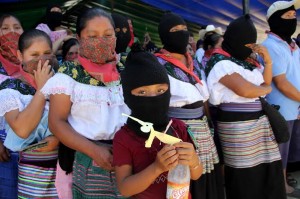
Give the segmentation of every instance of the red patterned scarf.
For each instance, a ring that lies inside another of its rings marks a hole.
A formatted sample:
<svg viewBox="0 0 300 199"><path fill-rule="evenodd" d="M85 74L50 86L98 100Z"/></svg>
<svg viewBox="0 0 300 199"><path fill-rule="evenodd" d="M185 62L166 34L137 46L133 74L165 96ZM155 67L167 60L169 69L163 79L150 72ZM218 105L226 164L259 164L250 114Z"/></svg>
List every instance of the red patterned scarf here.
<svg viewBox="0 0 300 199"><path fill-rule="evenodd" d="M37 86L33 75L24 71L22 65L21 66L20 64L19 69L21 76L18 78L21 79L21 80L26 82L30 85L36 89L37 89Z"/></svg>
<svg viewBox="0 0 300 199"><path fill-rule="evenodd" d="M100 65L96 64L85 58L80 56L78 56L78 59L80 63L83 67L91 76L100 81L104 83L110 83L108 82L118 81L120 77L118 70L117 72L116 62L117 61L115 61Z"/></svg>
<svg viewBox="0 0 300 199"><path fill-rule="evenodd" d="M194 71L194 67L192 57L189 55L191 54L185 53L186 60L187 58L187 63L189 67L185 66L182 62L177 59L173 57L172 57L171 53L164 49L161 49L159 53L155 53L156 56L161 58L171 63L194 78L197 82L198 83L202 85L202 83L198 76L192 71Z"/></svg>
<svg viewBox="0 0 300 199"><path fill-rule="evenodd" d="M10 33L3 35L0 38L0 61L8 75L11 76L17 77L19 74L19 68L20 62L17 57L18 41L20 36L18 33L10 32Z"/></svg>

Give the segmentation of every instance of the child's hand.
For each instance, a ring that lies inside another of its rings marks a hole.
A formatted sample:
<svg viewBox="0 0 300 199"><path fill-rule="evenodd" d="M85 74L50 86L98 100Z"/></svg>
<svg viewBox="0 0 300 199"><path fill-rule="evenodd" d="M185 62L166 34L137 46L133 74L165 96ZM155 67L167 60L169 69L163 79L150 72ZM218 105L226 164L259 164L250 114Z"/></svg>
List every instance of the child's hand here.
<svg viewBox="0 0 300 199"><path fill-rule="evenodd" d="M46 152L55 151L53 150L57 149L59 142L59 140L54 136L50 136L46 137L43 141L47 141L47 145L41 148L37 149L33 150L35 151L40 152Z"/></svg>
<svg viewBox="0 0 300 199"><path fill-rule="evenodd" d="M165 145L157 154L157 156L155 162L154 162L156 166L160 171L162 173L169 170L174 167L178 164L178 155L176 151L174 146L169 145Z"/></svg>
<svg viewBox="0 0 300 199"><path fill-rule="evenodd" d="M174 147L176 147L177 154L179 155L178 159L178 163L180 164L187 165L192 168L200 164L199 161L199 159L197 155L193 145L191 143L185 142L181 142L174 144Z"/></svg>
<svg viewBox="0 0 300 199"><path fill-rule="evenodd" d="M34 72L34 76L37 87L37 90L39 90L44 86L48 79L50 79L53 75L53 71L51 70L51 66L49 64L49 60L45 61L45 62L42 67L42 62L43 61L39 60L37 69Z"/></svg>

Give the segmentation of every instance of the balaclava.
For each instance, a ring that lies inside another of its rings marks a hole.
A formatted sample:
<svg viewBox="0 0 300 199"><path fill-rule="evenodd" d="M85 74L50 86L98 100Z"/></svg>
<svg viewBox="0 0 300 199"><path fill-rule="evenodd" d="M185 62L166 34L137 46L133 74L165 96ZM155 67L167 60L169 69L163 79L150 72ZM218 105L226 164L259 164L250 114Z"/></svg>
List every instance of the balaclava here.
<svg viewBox="0 0 300 199"><path fill-rule="evenodd" d="M166 14L162 16L161 20L158 27L158 30L162 44L164 45L164 49L172 53L177 53L182 54L186 53L186 48L189 41L189 33L187 30L183 30L174 32L170 32L170 29L178 25L186 25L185 21L178 15L177 15L173 13L166 13Z"/></svg>
<svg viewBox="0 0 300 199"><path fill-rule="evenodd" d="M56 4L52 4L48 6L46 12L46 23L53 32L57 26L58 28L61 25L63 17L63 14L59 12L51 12L51 9L55 7L60 8L60 5Z"/></svg>
<svg viewBox="0 0 300 199"><path fill-rule="evenodd" d="M251 49L245 46L247 44L256 43L257 37L257 32L255 27L249 15L247 14L236 19L229 24L227 28L223 37L224 39L222 43L222 48L232 56L237 59L241 60L245 60L252 53Z"/></svg>
<svg viewBox="0 0 300 199"><path fill-rule="evenodd" d="M118 53L125 52L128 45L131 39L129 24L127 18L126 18L121 15L114 13L113 12L112 16L115 26L115 31L117 39L116 46L116 52Z"/></svg>
<svg viewBox="0 0 300 199"><path fill-rule="evenodd" d="M277 35L290 44L292 41L291 37L294 33L296 31L297 23L297 19L285 19L281 18L282 15L288 11L293 10L295 10L295 7L293 6L290 7L285 9L279 10L274 13L268 18L268 22L270 27L271 32L275 33Z"/></svg>
<svg viewBox="0 0 300 199"><path fill-rule="evenodd" d="M168 113L170 98L171 97L170 90L170 85L167 73L165 68L160 64L155 56L150 53L142 51L140 48L134 49L137 47L133 46L132 50L128 55L125 64L125 70L121 74L122 85L123 89L123 93L125 102L131 110L131 116L135 117L145 122L150 122L154 124L154 129L158 131L164 131L169 121ZM136 96L130 93L134 89L143 86L147 86L157 84L163 84L165 83L169 85L169 89L162 94L157 96L146 97L142 96ZM138 135L144 137L148 139L149 133L143 133L140 129L141 125L132 119L128 118L127 123L130 128L135 131Z"/></svg>

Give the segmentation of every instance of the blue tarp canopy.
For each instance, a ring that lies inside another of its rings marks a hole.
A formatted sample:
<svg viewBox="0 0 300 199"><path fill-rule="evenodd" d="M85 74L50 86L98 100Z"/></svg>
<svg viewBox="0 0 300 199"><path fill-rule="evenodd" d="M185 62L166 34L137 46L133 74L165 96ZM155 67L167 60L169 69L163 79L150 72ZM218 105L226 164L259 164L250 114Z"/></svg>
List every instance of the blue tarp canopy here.
<svg viewBox="0 0 300 199"><path fill-rule="evenodd" d="M243 13L243 0L142 0L143 2L163 10L169 10L176 13L181 15L187 20L195 23L204 25L213 24L216 26L219 26L226 30L226 26L234 19L242 15ZM251 16L258 31L259 39L263 39L265 31L268 30L268 25L266 19L266 14L269 7L275 0L249 0L249 12ZM298 24L300 20L298 16Z"/></svg>
<svg viewBox="0 0 300 199"><path fill-rule="evenodd" d="M132 19L134 24L135 34L142 40L145 32L150 32L153 41L159 45L160 41L157 31L158 24L163 13L168 10L176 13L182 16L188 23L189 30L194 33L194 36L197 41L198 37L198 31L207 25L212 24L218 27L219 25L225 31L228 24L234 19L242 15L243 13L243 0L43 0L39 1L35 0L0 0L0 13L7 12L12 12L18 16L26 29L35 27L36 25L44 20L45 9L47 4L55 2L61 4L63 8L65 18L63 24L68 28L74 30L76 19L81 12L88 7L99 7L110 12L116 12L126 16ZM269 29L266 20L266 14L268 7L277 0L249 0L249 11L251 15L259 34L259 41L262 41L265 36L264 32ZM299 33L297 30L295 34Z"/></svg>

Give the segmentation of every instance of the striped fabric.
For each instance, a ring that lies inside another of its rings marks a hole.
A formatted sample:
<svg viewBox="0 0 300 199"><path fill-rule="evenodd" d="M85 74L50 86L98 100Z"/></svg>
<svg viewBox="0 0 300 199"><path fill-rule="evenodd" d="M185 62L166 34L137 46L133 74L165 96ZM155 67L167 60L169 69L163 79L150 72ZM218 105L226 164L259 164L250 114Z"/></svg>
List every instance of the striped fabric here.
<svg viewBox="0 0 300 199"><path fill-rule="evenodd" d="M98 198L104 199L123 198L118 191L115 178L115 173L107 171L99 167L91 158L80 152L76 152L75 159L73 167L73 188L72 186L73 194L73 198L76 199L82 198L89 199L100 199Z"/></svg>
<svg viewBox="0 0 300 199"><path fill-rule="evenodd" d="M36 166L31 163L26 163L26 161L33 162L33 161L46 163L57 159L57 151L46 152L40 153L42 152L34 152L24 152L20 153L19 173L18 178L18 198L24 199L35 198L58 198L55 186L55 182L56 170L55 166L51 166L50 168L40 167L42 166Z"/></svg>
<svg viewBox="0 0 300 199"><path fill-rule="evenodd" d="M256 166L263 163L270 163L281 159L277 143L276 142L268 120L265 115L255 120L242 121L234 122L218 122L218 130L224 156L225 165L235 168L247 168Z"/></svg>
<svg viewBox="0 0 300 199"><path fill-rule="evenodd" d="M36 152L32 151L20 152L20 160L23 161L28 162L37 161L41 162L43 161L47 161L54 160L58 158L58 152L56 149L55 151L47 152Z"/></svg>
<svg viewBox="0 0 300 199"><path fill-rule="evenodd" d="M219 162L219 160L215 144L214 143L207 121L206 117L204 116L202 120L201 119L189 120L182 120L183 122L189 126L198 146L196 151L202 163L203 167L203 174L207 173L211 173L212 170L214 170L214 164L220 163Z"/></svg>
<svg viewBox="0 0 300 199"><path fill-rule="evenodd" d="M256 102L244 103L224 103L220 104L219 108L224 111L241 112L255 112L260 111L262 110L262 106L260 101L254 101Z"/></svg>

